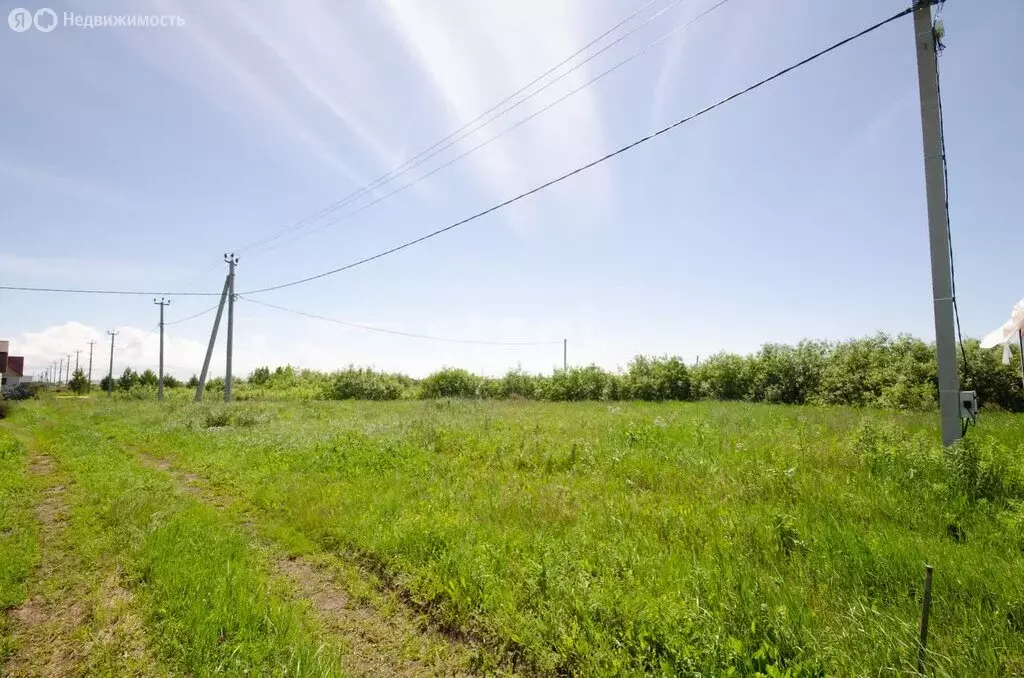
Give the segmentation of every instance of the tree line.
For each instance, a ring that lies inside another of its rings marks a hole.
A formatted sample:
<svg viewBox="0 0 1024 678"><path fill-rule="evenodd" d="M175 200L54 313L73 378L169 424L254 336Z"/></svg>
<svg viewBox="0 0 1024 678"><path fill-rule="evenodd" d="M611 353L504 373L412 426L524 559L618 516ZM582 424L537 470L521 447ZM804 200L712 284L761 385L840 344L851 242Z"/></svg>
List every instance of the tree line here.
<svg viewBox="0 0 1024 678"><path fill-rule="evenodd" d="M676 401L695 400L737 400L784 404L852 405L895 409L925 410L937 407L937 367L934 346L914 337L881 335L838 342L803 341L796 345L767 344L751 355L719 353L692 365L675 356L636 356L624 370L609 371L594 365L559 370L547 375L512 370L502 377L479 376L460 368L444 368L421 379L355 366L329 373L285 367L259 367L245 379L237 379L234 394L239 399L277 398L390 400L424 398L518 398L553 401L614 400ZM981 350L976 340L965 340L960 365L961 388L976 391L984 408L1024 412L1024 389L1021 384L1019 351L1014 348L1011 363L1003 365L999 350ZM155 388L158 379L151 369L138 373L128 368L114 382L117 391L134 392ZM197 387L196 376L184 383L166 374L165 388ZM223 390L223 378L209 380L207 390ZM105 377L100 387L106 389L109 383Z"/></svg>

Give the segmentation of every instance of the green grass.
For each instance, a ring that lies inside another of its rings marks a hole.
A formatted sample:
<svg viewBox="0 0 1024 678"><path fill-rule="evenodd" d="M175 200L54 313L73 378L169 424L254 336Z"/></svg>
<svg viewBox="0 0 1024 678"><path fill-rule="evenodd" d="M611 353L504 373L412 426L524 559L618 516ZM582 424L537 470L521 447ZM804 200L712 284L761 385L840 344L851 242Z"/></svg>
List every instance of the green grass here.
<svg viewBox="0 0 1024 678"><path fill-rule="evenodd" d="M10 609L22 603L26 596L26 582L37 561L39 553L38 537L32 517L32 507L36 499L36 489L26 470L27 457L24 446L6 429L0 427L0 612ZM5 615L0 614L0 663L12 650L9 644L10 625Z"/></svg>
<svg viewBox="0 0 1024 678"><path fill-rule="evenodd" d="M146 641L172 673L189 675L339 675L338 650L324 642L305 608L288 600L245 537L219 513L178 490L166 474L141 466L123 447L82 422L68 403L54 403L23 411L18 422L34 433L41 449L58 460L71 482L66 492L70 515L62 537L72 546L79 567L118 571L120 587L130 591L146 628ZM125 666L124 659L92 652L79 669L90 675L119 675Z"/></svg>
<svg viewBox="0 0 1024 678"><path fill-rule="evenodd" d="M871 675L913 671L924 564L935 566L929 666L934 675L1014 675L1024 671L1024 446L1024 417L988 414L968 445L951 453L941 450L932 415L722 403L656 404L434 402L196 405L95 400L32 404L33 418L61 421L55 445L83 486L90 516L118 534L147 600L165 652L193 671L234 655L209 640L221 626L253 666L291 666L317 658L298 621L279 605L246 555L246 545L211 513L172 493L156 473L142 474L128 457L136 450L167 458L253 506L254 519L321 550L351 558L399 589L443 626L481 636L529 672L814 675ZM238 564L211 572L208 562ZM259 625L270 618L278 637Z"/></svg>

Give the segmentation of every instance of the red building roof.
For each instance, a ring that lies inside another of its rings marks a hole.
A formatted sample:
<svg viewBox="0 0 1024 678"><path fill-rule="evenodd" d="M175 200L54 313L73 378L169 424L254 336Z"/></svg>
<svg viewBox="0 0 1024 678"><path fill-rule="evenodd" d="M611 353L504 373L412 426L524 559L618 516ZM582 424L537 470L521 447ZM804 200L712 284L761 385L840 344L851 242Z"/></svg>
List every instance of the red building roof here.
<svg viewBox="0 0 1024 678"><path fill-rule="evenodd" d="M6 375L21 377L24 376L24 356L8 356Z"/></svg>

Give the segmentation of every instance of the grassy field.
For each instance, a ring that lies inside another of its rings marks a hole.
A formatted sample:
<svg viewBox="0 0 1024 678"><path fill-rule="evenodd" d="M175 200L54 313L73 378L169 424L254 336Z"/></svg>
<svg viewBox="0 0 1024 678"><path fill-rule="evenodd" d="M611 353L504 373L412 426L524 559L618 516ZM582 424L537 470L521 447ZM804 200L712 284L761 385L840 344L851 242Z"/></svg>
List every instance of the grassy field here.
<svg viewBox="0 0 1024 678"><path fill-rule="evenodd" d="M639 404L432 401L373 403L238 403L234 407L97 399L22 403L0 426L0 602L7 609L0 648L8 673L31 676L56 657L74 674L410 675L509 672L599 675L650 673L693 675L883 675L913 672L924 564L936 567L927 672L932 676L1022 675L1024 669L1024 416L987 414L966 445L946 453L937 443L935 415L721 403Z"/></svg>

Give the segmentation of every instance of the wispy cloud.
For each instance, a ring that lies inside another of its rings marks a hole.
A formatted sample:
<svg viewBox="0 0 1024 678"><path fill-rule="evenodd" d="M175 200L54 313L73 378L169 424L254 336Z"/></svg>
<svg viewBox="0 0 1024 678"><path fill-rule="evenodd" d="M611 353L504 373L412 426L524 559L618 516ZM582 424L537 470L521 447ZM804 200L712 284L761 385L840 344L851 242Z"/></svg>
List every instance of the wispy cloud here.
<svg viewBox="0 0 1024 678"><path fill-rule="evenodd" d="M32 167L6 161L0 158L0 176L23 189L28 188L44 194L58 194L62 197L71 197L87 202L125 209L138 208L131 199L108 187L101 186L84 178L67 175L48 169ZM14 186L8 185L7 190L11 190Z"/></svg>
<svg viewBox="0 0 1024 678"><path fill-rule="evenodd" d="M469 121L586 43L591 36L586 34L588 4L579 2L554 3L533 1L510 4L499 2L404 2L400 0L384 0L389 23L408 46L423 74L433 83L436 97L449 117L452 130ZM471 158L486 189L498 196L548 177L550 173L595 156L605 145L597 95L588 88L475 155ZM464 140L463 149L473 145L586 81L592 75L585 66L505 119ZM589 193L606 196L610 187L603 167L588 178L601 184L596 191L591 183Z"/></svg>

